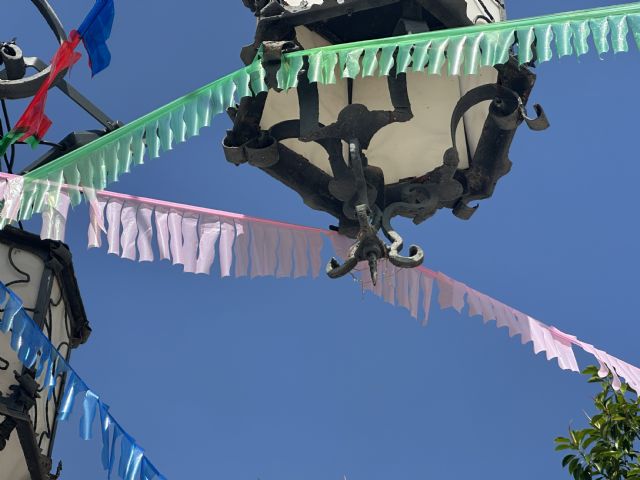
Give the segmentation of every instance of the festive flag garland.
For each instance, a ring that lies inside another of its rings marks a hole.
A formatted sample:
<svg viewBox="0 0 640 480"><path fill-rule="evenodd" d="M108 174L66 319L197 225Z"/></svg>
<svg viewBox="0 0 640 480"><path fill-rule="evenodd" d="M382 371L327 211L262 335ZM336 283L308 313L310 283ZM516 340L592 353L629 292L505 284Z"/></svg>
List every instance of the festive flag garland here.
<svg viewBox="0 0 640 480"><path fill-rule="evenodd" d="M630 31L637 45L640 49L640 3L635 2L629 4L564 13L510 21L482 24L466 27L395 37L328 46L305 51L291 53L284 56L283 69L279 76L281 89L296 86L297 74L302 67L304 57L309 61L309 78L310 82L331 83L336 82L335 67L339 66L338 73L341 78L349 78L388 75L395 64L398 73L403 73L409 70L431 74L441 74L446 63L448 75L472 75L478 73L480 67L488 67L506 63L509 59L510 53L515 51L520 64L536 61L541 63L552 60L554 48L558 58L573 54L580 56L589 52L589 38L593 40L597 52L601 55L611 49L616 53L629 51L627 36Z"/></svg>
<svg viewBox="0 0 640 480"><path fill-rule="evenodd" d="M51 395L59 377L66 374L66 380L59 413L59 421L67 421L75 408L77 398L81 399L83 415L80 421L80 435L83 440L91 440L93 436L94 423L98 423L102 445L102 463L110 478L117 476L124 480L161 480L165 478L149 460L144 451L127 431L123 429L109 411L109 407L87 385L67 362L24 309L23 303L16 294L0 282L0 304L4 304L4 310L0 324L0 333L11 336L11 346L24 366L36 371L35 378L41 385L40 395Z"/></svg>
<svg viewBox="0 0 640 480"><path fill-rule="evenodd" d="M311 273L316 278L320 271L324 239L329 240L338 256L344 257L354 241L337 233L232 213L103 191L90 192L88 242L90 249L102 246L105 231L109 252L130 260L153 261L157 250L158 257L184 266L184 272L209 274L217 256L219 260L221 276L251 276L302 277ZM557 358L560 368L579 371L571 346L576 346L595 356L600 363L603 376L611 372L617 386L621 375L635 390L640 392L640 370L570 335L564 333L440 273L425 268L401 269L382 259L379 266L379 281L375 287L369 281L359 280L363 287L391 304L406 308L416 320L422 312L422 324L426 327L431 309L434 286L438 287L438 303L442 309L453 308L461 314L466 306L470 316L481 315L485 323L495 320L498 328L507 328L511 337L520 335L523 345L532 341L535 354L545 351L548 361ZM83 194L76 187L64 186L58 198L63 200L57 205L48 204L43 218L42 237L63 241L70 193ZM8 174L0 174L0 199L6 190ZM366 272L369 266L363 263L361 269Z"/></svg>
<svg viewBox="0 0 640 480"><path fill-rule="evenodd" d="M334 233L213 210L100 191L134 166L144 162L145 149L152 158L195 135L215 117L241 99L267 90L259 58L253 63L23 177L14 177L0 184L3 203L2 222L30 218L34 212L43 214L43 238L63 239L69 205L78 205L84 195L90 202L89 247L101 247L103 230L106 234L109 252L131 260L154 261L153 235L155 230L159 257L184 266L185 272L208 273L218 254L222 276L237 275L295 277L320 273L323 238L328 238L339 253L353 242ZM640 48L640 3L629 5L380 40L329 47L284 55L278 77L280 89L295 88L305 59L309 62L309 80L328 85L341 78L389 75L395 65L397 72L415 71L439 75L446 64L449 75L476 74L480 67L504 64L515 47L519 63L551 61L555 47L558 56L587 54L591 37L598 54L628 51L628 33ZM601 376L614 375L614 388L620 388L622 376L636 391L640 391L640 369L510 307L440 273L423 268L409 270L396 268L384 260L381 264L381 281L375 286L362 281L363 287L390 303L405 307L416 319L422 307L425 326L431 307L433 287L437 285L440 308L453 308L461 313L467 306L470 316L481 315L486 323L495 319L497 327L507 328L511 337L520 335L523 344L532 342L535 353L545 352L548 360L556 358L561 369L580 371L572 347L578 346L598 359ZM0 332L11 335L11 345L25 366L34 367L48 395L60 374L68 374L59 419L67 421L74 408L76 396L82 395L81 437L89 441L97 414L103 443L102 460L105 470L126 480L163 478L134 440L109 413L109 408L71 368L24 310L21 300L0 281L3 302L8 298L0 326ZM13 130L0 141L0 152L19 139L37 143L52 124L44 113L47 91L59 73L75 64L80 56L74 51L82 36L94 76L109 65L110 57L106 44L113 21L113 0L98 0L86 21L62 46L52 61L51 74Z"/></svg>
<svg viewBox="0 0 640 480"><path fill-rule="evenodd" d="M428 74L440 74L446 63L448 74L459 75L475 74L480 66L493 66L508 61L510 52L516 51L519 63L551 61L555 49L558 58L574 53L579 56L588 53L591 38L598 53L629 51L628 39L630 32L636 44L640 44L640 2L619 6L593 9L547 16L361 42L331 46L284 55L278 77L280 88L295 88L305 58L309 63L309 77L312 82L330 84L341 78L352 78L358 75L388 75L396 64L396 72L422 71ZM201 128L209 126L212 118L238 103L243 98L267 91L265 72L258 57L254 63L172 102L26 175L24 181L24 203L12 210L15 216L7 217L8 210L1 213L0 224L19 219L28 219L33 212L40 212L43 207L42 200L53 184L64 184L102 190L136 165L142 165L146 156L151 159L198 134ZM74 205L82 197L74 196L71 200Z"/></svg>
<svg viewBox="0 0 640 480"><path fill-rule="evenodd" d="M0 141L0 156L4 155L9 147L17 141L25 141L35 147L42 139L53 123L45 114L45 108L48 92L62 72L72 67L79 59L81 55L75 51L81 39L89 55L90 65L94 76L110 64L110 54L105 42L110 36L115 11L113 0L96 0L96 3L77 31L71 31L69 39L64 41L52 59L49 73L22 115L11 130Z"/></svg>

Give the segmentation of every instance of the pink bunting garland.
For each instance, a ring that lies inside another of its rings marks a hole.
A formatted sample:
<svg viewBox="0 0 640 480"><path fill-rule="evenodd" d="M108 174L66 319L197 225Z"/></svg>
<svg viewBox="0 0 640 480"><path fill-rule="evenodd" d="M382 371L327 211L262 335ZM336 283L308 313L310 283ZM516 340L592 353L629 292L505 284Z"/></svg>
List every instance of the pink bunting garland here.
<svg viewBox="0 0 640 480"><path fill-rule="evenodd" d="M221 276L266 276L287 277L318 276L321 268L324 239L328 238L338 256L346 256L354 241L332 232L226 212L103 191L91 192L87 196L90 202L89 248L99 248L102 244L102 233L106 230L109 253L140 262L153 261L153 237L154 230L160 259L183 265L184 272L209 274L217 256L219 260ZM507 328L511 337L520 335L522 344L532 343L535 354L545 352L547 360L557 359L560 368L577 372L579 368L573 350L576 346L593 355L600 363L600 376L613 375L615 388L620 388L622 376L634 390L640 392L640 369L618 359L553 327L547 325L443 274L421 267L411 270L399 269L385 260L379 264L380 280L375 287L368 281L361 281L362 287L389 302L406 308L417 320L421 304L423 313L423 325L427 325L431 308L434 285L438 286L438 301L442 309L452 308L461 313L467 305L469 316L482 316L485 323L495 320L497 328ZM63 241L69 200L65 185L56 206L48 206L43 215L42 237ZM0 197L5 200L5 210L10 210L21 203L22 185L20 177L0 173ZM368 265L360 265L356 271L368 271Z"/></svg>

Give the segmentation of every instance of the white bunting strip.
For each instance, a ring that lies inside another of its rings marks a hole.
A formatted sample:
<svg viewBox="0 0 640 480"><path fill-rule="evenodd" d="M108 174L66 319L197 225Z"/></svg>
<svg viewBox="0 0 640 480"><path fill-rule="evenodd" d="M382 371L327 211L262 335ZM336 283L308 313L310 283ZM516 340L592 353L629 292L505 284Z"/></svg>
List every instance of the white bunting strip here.
<svg viewBox="0 0 640 480"><path fill-rule="evenodd" d="M324 240L329 239L338 257L345 257L355 241L331 232L226 212L101 191L91 198L89 238L89 247L101 247L105 218L109 253L133 260L152 261L156 249L160 259L183 265L185 272L209 273L215 260L219 259L221 276L270 276L285 277L318 276L321 269ZM523 344L531 342L535 354L544 353L548 361L555 359L563 370L580 371L572 347L577 346L594 356L600 365L600 375L613 375L616 388L620 386L623 377L635 391L640 391L640 369L531 317L440 273L421 267L411 270L399 269L385 260L379 262L379 281L375 287L369 281L361 279L362 288L389 302L405 308L417 319L422 306L423 325L427 325L432 303L434 285L439 286L437 298L441 308L452 308L461 313L468 307L469 316L481 316L485 323L496 321L497 328L507 328L511 337L520 336ZM63 186L59 195L53 189L48 192L52 197L47 206L55 199L57 207L44 210L45 214L43 236L63 240L70 195ZM4 194L4 209L12 209L12 204L21 204L21 182L4 174L0 174L0 193ZM368 266L366 262L356 267L355 274L368 279Z"/></svg>

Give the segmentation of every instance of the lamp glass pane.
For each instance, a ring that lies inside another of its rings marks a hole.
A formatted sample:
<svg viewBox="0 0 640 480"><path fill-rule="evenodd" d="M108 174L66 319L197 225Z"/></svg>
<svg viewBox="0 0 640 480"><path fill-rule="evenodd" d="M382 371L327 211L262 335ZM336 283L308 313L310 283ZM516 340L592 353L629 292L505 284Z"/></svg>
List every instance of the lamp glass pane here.
<svg viewBox="0 0 640 480"><path fill-rule="evenodd" d="M407 85L414 118L408 122L391 124L378 131L366 153L370 163L383 169L386 184L392 184L404 179L420 176L430 172L442 164L443 153L452 145L449 130L451 116L458 99L473 87L497 81L497 71L492 68L485 68L477 75L464 77L441 75L428 75L423 72L407 72ZM456 142L460 157L460 170L469 167L469 156L475 153L488 112L489 101L475 107L466 114L457 131ZM393 110L386 77L356 78L353 82L353 103L363 104L370 110ZM261 128L266 129L280 122L300 118L297 91L293 90L277 93L270 90L262 119ZM319 122L326 126L335 122L339 114L348 104L348 81L339 79L335 85L319 85L320 109ZM331 175L331 171L326 151L314 142L303 142L294 139L281 142L286 146L308 159L311 163ZM297 35L304 48L312 48L329 45L325 39L304 27L297 27ZM345 158L348 150L345 144L344 148Z"/></svg>

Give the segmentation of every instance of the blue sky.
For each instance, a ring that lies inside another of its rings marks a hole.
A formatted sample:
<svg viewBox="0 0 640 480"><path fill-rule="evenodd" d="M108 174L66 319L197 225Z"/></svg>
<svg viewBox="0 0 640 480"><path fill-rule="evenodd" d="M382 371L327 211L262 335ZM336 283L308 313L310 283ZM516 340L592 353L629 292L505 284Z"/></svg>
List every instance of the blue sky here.
<svg viewBox="0 0 640 480"><path fill-rule="evenodd" d="M570 422L580 426L594 390L580 375L565 372L491 324L453 312L434 311L427 329L420 328L405 311L364 295L351 280L224 279L186 274L166 263L138 264L86 249L86 206L70 214L68 237L93 334L88 344L75 352L71 362L169 479L282 480L378 480L396 478L411 480L486 478L527 480L565 478L552 439L564 433ZM510 153L515 167L470 222L463 222L444 211L420 227L406 227L407 239L423 245L427 265L639 366L637 346L637 275L639 263L636 178L640 173L637 157L637 105L638 53L634 46L629 54L567 58L540 66L532 100L544 105L553 127L542 134L520 129ZM239 0L162 2L119 0L111 44L112 66L92 80L84 63L74 67L70 80L113 117L126 122L240 67L239 50L253 39L254 20ZM295 194L255 169L233 167L224 160L220 143L229 122L220 117L201 136L126 176L112 190L322 227L333 222L329 216L308 210ZM60 427L54 461L63 459L65 480L101 478L98 442L82 443L74 421ZM4 22L3 38L16 35L26 54L50 58L56 46L29 1L12 1L12 22ZM55 91L47 108L55 125L49 137L56 140L70 131L98 126ZM604 0L531 1L508 1L510 18L615 4ZM93 1L52 1L68 30L80 23ZM13 103L14 120L24 104ZM583 367L593 360L578 356Z"/></svg>

